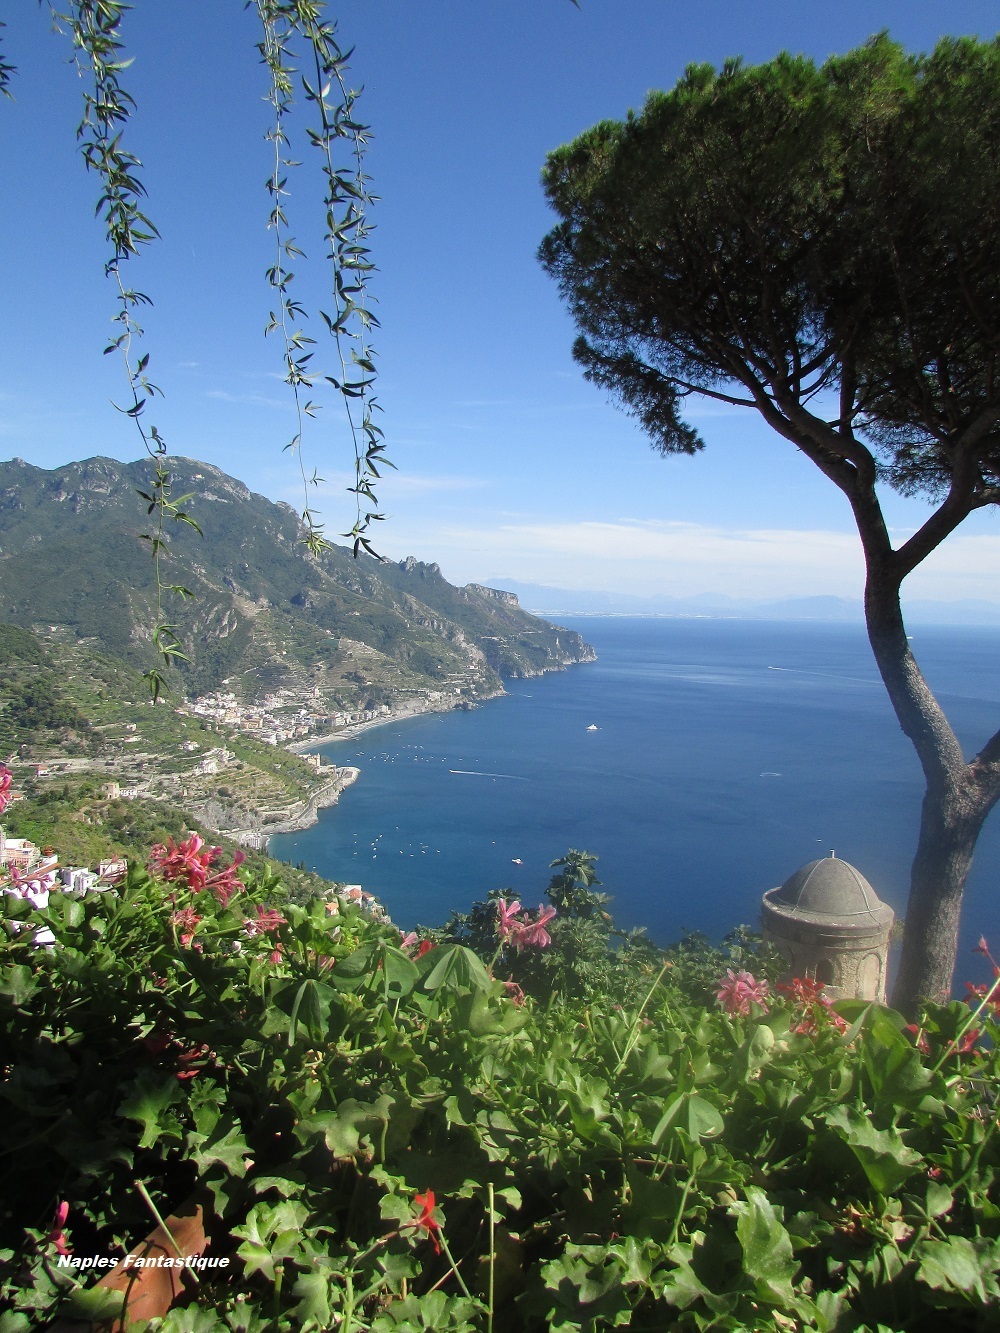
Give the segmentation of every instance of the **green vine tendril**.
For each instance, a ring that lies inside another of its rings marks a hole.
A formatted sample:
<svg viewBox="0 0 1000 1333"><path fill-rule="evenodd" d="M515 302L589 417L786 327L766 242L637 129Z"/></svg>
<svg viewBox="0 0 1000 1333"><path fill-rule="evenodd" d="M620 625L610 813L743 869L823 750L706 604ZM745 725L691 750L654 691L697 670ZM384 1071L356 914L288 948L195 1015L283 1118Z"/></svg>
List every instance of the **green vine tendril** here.
<svg viewBox="0 0 1000 1333"><path fill-rule="evenodd" d="M105 264L105 275L116 282L117 310L112 320L121 330L105 349L105 354L121 353L132 401L126 406L113 405L134 423L146 453L153 461L153 480L149 492L139 492L154 520L151 532L140 534L152 551L156 606L151 641L162 665L153 666L144 675L155 703L167 684L162 670L187 657L173 625L165 619L164 594L172 593L186 599L193 595L186 587L164 581L163 560L169 553L168 521L182 522L200 531L196 522L181 507L190 496L173 497L170 473L163 461L167 447L156 426L144 422L146 406L161 391L148 377L149 353L136 354L143 331L136 317L138 308L152 303L147 295L125 284L121 266L159 234L139 204L146 192L138 174L140 160L121 146L122 132L136 104L118 78L132 61L121 59L120 23L131 6L119 0L74 0L65 13L50 5L55 25L68 25L80 73L89 75L90 82L84 93L84 113L76 131L86 167L99 175L103 188L95 209L103 218L112 255Z"/></svg>
<svg viewBox="0 0 1000 1333"><path fill-rule="evenodd" d="M318 114L319 125L305 130L311 145L320 151L325 184L325 241L333 272L333 313L318 311L335 343L340 374L324 377L343 397L355 458L355 479L350 491L355 497L355 524L344 536L352 539L355 558L361 550L378 557L366 535L372 523L383 520L374 488L382 466L394 466L386 456L382 432L373 419L380 407L371 392L376 372L369 334L379 323L369 308L366 278L373 268L366 242L371 230L366 211L374 201L362 163L369 128L355 119L354 109L359 93L346 84L348 56L336 41L336 24L323 20L324 6L316 0L246 0L255 3L265 31L258 49L271 75L270 101L275 111L275 124L266 137L274 144L275 164L266 184L273 203L268 225L276 233L276 259L266 275L278 298L278 309L270 313L267 331L282 333L287 382L292 388L296 413L297 433L286 448L298 454L304 489L303 519L308 549L317 554L327 543L309 501L309 486L319 482L315 473L307 478L302 452L303 418L316 415L316 405L301 396L316 378L309 365L315 341L293 325L306 316L303 307L289 293L294 275L285 264L303 253L285 233L286 172L299 164L286 155L285 117L292 104L296 69L290 43L295 32L306 38L311 49L314 82L300 74L304 96ZM351 164L338 167L333 159L336 140L348 143Z"/></svg>

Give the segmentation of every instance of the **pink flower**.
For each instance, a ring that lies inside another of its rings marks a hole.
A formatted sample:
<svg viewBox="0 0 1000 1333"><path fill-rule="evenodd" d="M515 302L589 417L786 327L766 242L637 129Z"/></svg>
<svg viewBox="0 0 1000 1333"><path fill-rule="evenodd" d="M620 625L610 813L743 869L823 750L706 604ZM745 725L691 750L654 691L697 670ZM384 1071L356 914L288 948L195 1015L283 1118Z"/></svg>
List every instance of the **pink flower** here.
<svg viewBox="0 0 1000 1333"><path fill-rule="evenodd" d="M12 774L10 770L4 765L0 765L0 814L4 811L11 802L12 798L11 794Z"/></svg>
<svg viewBox="0 0 1000 1333"><path fill-rule="evenodd" d="M400 930L401 940L399 949L406 951L418 943L418 937L415 931L411 931L405 934Z"/></svg>
<svg viewBox="0 0 1000 1333"><path fill-rule="evenodd" d="M509 938L513 930L519 927L519 923L515 922L514 918L521 910L521 906L518 900L508 905L505 899L501 898L497 901L498 925L498 935L501 940L505 940Z"/></svg>
<svg viewBox="0 0 1000 1333"><path fill-rule="evenodd" d="M727 976L723 979L717 992L717 999L727 1013L733 1016L739 1015L748 1016L751 1011L751 1004L756 1004L766 1013L769 1007L767 1001L769 990L766 980L758 982L749 972L741 971L734 973L732 969L727 969Z"/></svg>
<svg viewBox="0 0 1000 1333"><path fill-rule="evenodd" d="M180 941L182 947L189 947L193 939L197 926L202 919L191 906L171 913L171 925L181 928Z"/></svg>
<svg viewBox="0 0 1000 1333"><path fill-rule="evenodd" d="M251 937L276 931L281 925L287 924L286 918L274 909L268 909L258 903L255 908L257 914L255 919L251 918L245 921L244 926L246 934Z"/></svg>
<svg viewBox="0 0 1000 1333"><path fill-rule="evenodd" d="M539 908L538 915L534 920L526 919L519 925L518 936L514 941L518 948L529 946L543 948L551 944L551 937L544 928L547 923L555 917L556 911L553 906Z"/></svg>
<svg viewBox="0 0 1000 1333"><path fill-rule="evenodd" d="M507 980L502 983L507 997L512 1001L514 1005L520 1007L524 1005L526 997L522 988L517 983L512 980Z"/></svg>
<svg viewBox="0 0 1000 1333"><path fill-rule="evenodd" d="M55 1245L58 1255L69 1255L71 1251L68 1246L63 1228L67 1222L69 1211L69 1204L65 1200L58 1204L55 1214L54 1223L47 1237L48 1242Z"/></svg>
<svg viewBox="0 0 1000 1333"><path fill-rule="evenodd" d="M792 1028L793 1032L802 1035L816 1035L819 1030L819 1019L821 1014L826 1025L832 1026L839 1031L846 1031L849 1024L832 1008L832 1003L824 994L824 985L809 977L795 977L788 983L778 983L777 991L789 998L799 1007L801 1014L800 1022Z"/></svg>

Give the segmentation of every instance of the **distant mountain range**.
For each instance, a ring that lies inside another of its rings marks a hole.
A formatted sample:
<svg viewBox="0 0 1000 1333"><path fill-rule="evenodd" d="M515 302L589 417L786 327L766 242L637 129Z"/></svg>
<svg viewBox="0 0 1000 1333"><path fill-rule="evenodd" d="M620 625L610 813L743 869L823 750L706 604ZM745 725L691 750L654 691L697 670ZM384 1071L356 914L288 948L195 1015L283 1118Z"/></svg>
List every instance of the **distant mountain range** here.
<svg viewBox="0 0 1000 1333"><path fill-rule="evenodd" d="M761 601L710 594L682 597L662 595L642 596L610 592L563 589L506 579L501 581L505 589L516 594L522 605L540 615L592 615L604 614L757 619L863 622L862 601L832 596L800 597ZM971 599L948 601L903 598L907 624L971 625L1000 626L1000 603ZM501 580L489 579L489 586L498 586Z"/></svg>
<svg viewBox="0 0 1000 1333"><path fill-rule="evenodd" d="M292 507L270 501L209 464L173 457L170 464L174 495L191 494L183 507L200 523L204 536L182 523L168 525L172 553L164 563L164 581L189 587L195 597L185 603L171 596L167 613L191 661L179 663L173 683L192 696L225 682L246 696L279 686L293 677L338 707L373 707L404 694L439 690L449 695L484 696L500 691L500 678L540 674L595 656L578 633L556 627L521 610L514 594L473 584L458 589L444 580L436 564L379 562L336 545L314 558L301 543L301 525ZM95 458L48 471L16 459L0 464L0 621L94 645L95 650L145 670L156 660L149 637L155 621L152 559L139 534L150 531L145 504L136 492L150 489L150 465Z"/></svg>

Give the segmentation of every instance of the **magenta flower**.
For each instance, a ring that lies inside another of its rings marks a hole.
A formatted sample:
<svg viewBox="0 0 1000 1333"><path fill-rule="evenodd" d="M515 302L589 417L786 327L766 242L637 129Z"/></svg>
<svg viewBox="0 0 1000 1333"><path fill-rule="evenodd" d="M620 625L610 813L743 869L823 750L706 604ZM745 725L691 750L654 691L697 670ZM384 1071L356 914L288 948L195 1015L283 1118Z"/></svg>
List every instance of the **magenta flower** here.
<svg viewBox="0 0 1000 1333"><path fill-rule="evenodd" d="M11 794L12 774L10 770L4 765L0 765L0 814L4 811L11 802L12 798Z"/></svg>
<svg viewBox="0 0 1000 1333"><path fill-rule="evenodd" d="M732 969L727 969L727 975L722 981L717 992L717 1000L730 1016L748 1016L751 1011L751 1005L756 1004L766 1013L769 1008L767 1001L769 990L766 980L758 982L749 972L741 971L734 973Z"/></svg>
<svg viewBox="0 0 1000 1333"><path fill-rule="evenodd" d="M251 918L245 921L244 926L247 935L251 937L276 931L281 925L287 924L286 918L274 909L267 909L258 903L255 908L257 914L255 919Z"/></svg>

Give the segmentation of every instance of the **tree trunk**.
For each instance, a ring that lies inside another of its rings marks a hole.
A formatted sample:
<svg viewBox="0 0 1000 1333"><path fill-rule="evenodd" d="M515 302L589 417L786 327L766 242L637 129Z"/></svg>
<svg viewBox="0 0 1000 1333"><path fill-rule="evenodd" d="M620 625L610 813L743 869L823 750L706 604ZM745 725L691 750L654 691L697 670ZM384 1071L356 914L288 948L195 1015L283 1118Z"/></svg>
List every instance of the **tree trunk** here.
<svg viewBox="0 0 1000 1333"><path fill-rule="evenodd" d="M913 1019L923 999L944 1003L950 998L957 950L961 908L964 889L978 835L990 807L979 793L961 792L946 793L927 791L923 802L918 847L913 861L900 965L891 997L892 1006Z"/></svg>
<svg viewBox="0 0 1000 1333"><path fill-rule="evenodd" d="M875 658L901 728L914 744L926 781L917 851L913 861L899 972L892 993L892 1005L913 1019L922 1000L946 1002L950 997L956 959L962 899L978 835L1000 792L995 763L983 763L984 754L967 764L960 744L910 651L899 601L901 573L893 568L892 553L885 550L867 515L854 505L867 558L865 605L867 627Z"/></svg>

